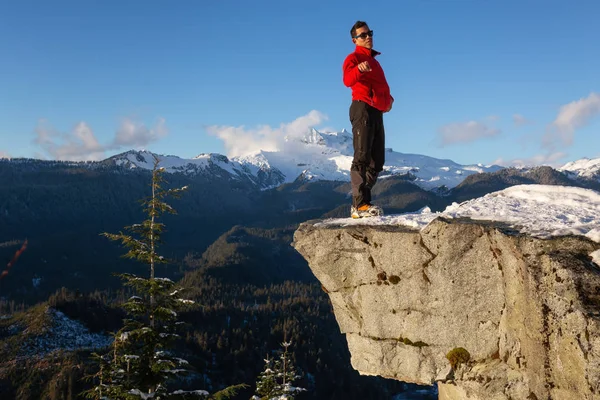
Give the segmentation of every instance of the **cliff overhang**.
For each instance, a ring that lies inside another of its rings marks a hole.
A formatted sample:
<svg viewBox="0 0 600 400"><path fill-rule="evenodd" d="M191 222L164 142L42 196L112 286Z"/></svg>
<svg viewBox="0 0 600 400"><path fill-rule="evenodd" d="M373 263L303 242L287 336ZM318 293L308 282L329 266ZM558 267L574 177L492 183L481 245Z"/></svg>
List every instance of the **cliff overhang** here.
<svg viewBox="0 0 600 400"><path fill-rule="evenodd" d="M398 225L345 225L310 221L303 223L295 233L293 245L305 259L329 296L340 329L346 336L353 367L363 375L374 375L425 385L438 384L440 398L455 399L575 399L600 398L600 271L590 256L600 245L584 236L564 236L542 239L522 234L504 224L438 217L420 230Z"/></svg>

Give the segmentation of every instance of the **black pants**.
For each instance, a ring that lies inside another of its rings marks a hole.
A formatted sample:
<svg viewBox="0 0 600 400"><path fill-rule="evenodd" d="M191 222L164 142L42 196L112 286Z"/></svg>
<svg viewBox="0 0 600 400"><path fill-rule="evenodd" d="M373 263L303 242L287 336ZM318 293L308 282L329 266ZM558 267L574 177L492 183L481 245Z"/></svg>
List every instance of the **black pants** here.
<svg viewBox="0 0 600 400"><path fill-rule="evenodd" d="M376 182L378 174L382 171L385 159L385 136L382 112L362 101L352 101L349 112L353 135L354 155L350 173L352 190L353 206L358 207L364 204L370 204L371 200L371 190Z"/></svg>

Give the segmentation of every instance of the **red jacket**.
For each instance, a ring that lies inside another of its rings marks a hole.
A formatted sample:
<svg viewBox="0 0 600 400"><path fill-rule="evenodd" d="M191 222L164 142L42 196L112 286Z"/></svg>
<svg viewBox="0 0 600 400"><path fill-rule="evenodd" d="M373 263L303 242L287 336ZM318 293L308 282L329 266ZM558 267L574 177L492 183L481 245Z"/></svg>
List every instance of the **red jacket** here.
<svg viewBox="0 0 600 400"><path fill-rule="evenodd" d="M388 110L393 99L381 65L375 58L380 52L360 46L356 46L355 51L347 56L343 64L343 81L346 86L352 88L352 100L361 100L384 112ZM356 65L364 61L368 61L372 71L361 73Z"/></svg>

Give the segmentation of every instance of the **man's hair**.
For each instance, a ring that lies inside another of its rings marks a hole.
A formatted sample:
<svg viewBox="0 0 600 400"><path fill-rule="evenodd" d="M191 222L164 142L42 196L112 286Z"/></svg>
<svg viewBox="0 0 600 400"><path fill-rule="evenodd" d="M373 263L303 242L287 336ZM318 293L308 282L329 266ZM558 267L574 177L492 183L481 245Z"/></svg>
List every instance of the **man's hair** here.
<svg viewBox="0 0 600 400"><path fill-rule="evenodd" d="M360 27L368 26L368 24L366 22L362 21L357 21L352 27L350 31L351 35L352 38L357 35L356 34L357 29L362 28Z"/></svg>

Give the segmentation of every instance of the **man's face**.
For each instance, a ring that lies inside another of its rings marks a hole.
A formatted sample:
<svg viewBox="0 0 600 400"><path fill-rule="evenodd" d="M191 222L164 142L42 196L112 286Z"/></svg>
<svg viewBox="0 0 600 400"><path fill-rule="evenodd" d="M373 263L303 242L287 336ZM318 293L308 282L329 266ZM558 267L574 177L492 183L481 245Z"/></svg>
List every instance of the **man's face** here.
<svg viewBox="0 0 600 400"><path fill-rule="evenodd" d="M356 32L355 36L359 36L357 38L353 38L353 41L356 45L364 47L370 49L372 49L373 45L373 41L372 34L368 26L364 26L357 29ZM370 36L367 34L371 33L371 35Z"/></svg>

